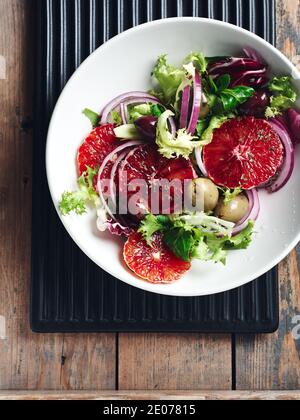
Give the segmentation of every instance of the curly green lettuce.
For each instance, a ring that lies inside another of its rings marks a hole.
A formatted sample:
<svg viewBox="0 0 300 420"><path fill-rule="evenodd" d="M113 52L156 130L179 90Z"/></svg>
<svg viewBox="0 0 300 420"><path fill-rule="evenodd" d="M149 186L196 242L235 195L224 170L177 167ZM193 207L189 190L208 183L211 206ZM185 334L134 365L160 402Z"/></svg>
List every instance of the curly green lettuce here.
<svg viewBox="0 0 300 420"><path fill-rule="evenodd" d="M184 61L186 64L191 62L201 74L206 73L208 66L208 62L204 55L202 53L198 52L193 52L189 55L188 55Z"/></svg>
<svg viewBox="0 0 300 420"><path fill-rule="evenodd" d="M170 132L168 125L168 119L175 114L171 111L167 110L159 117L157 127L157 131L156 142L158 146L160 154L169 159L182 156L187 159L191 155L195 148L199 147L204 144L200 141L193 141L197 138L189 134L186 129L182 129L178 130L175 136Z"/></svg>
<svg viewBox="0 0 300 420"><path fill-rule="evenodd" d="M96 192L94 188L94 178L97 174L96 170L88 167L86 173L82 174L78 180L78 190L73 192L64 192L61 200L59 204L59 210L63 216L69 215L70 213L74 212L78 215L82 215L87 212L86 204L90 203L96 206L99 202L99 197Z"/></svg>
<svg viewBox="0 0 300 420"><path fill-rule="evenodd" d="M164 103L168 105L174 102L177 90L185 78L185 72L184 68L178 68L167 63L167 55L161 55L158 59L156 64L153 70L152 75L156 80L160 89L153 92L156 96L163 100Z"/></svg>
<svg viewBox="0 0 300 420"><path fill-rule="evenodd" d="M153 235L158 232L162 233L164 241L168 247L176 256L184 261L190 261L193 259L198 259L204 261L220 262L226 264L227 251L232 250L247 249L251 242L254 229L254 222L250 221L245 229L233 238L232 233L234 224L200 212L201 213L190 214L178 216L155 216L151 214L147 215L141 223L139 231L150 246L151 246Z"/></svg>
<svg viewBox="0 0 300 420"><path fill-rule="evenodd" d="M222 191L224 195L224 204L228 204L239 195L242 193L242 189L239 187L240 188L230 189L222 189Z"/></svg>
<svg viewBox="0 0 300 420"><path fill-rule="evenodd" d="M265 114L267 118L271 118L281 114L293 106L297 99L297 93L294 88L292 82L292 77L288 76L284 76L280 77L274 77L271 81L268 86L269 91L274 95L271 98L270 105L267 109Z"/></svg>

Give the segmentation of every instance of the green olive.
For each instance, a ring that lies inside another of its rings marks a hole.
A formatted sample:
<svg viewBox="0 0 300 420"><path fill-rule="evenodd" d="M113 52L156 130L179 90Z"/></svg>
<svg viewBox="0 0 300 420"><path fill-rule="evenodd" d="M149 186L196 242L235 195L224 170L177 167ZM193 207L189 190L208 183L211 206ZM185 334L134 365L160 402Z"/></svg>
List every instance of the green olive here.
<svg viewBox="0 0 300 420"><path fill-rule="evenodd" d="M219 198L219 191L215 184L209 179L203 178L200 178L193 180L192 185L193 202L193 206L197 206L197 195L200 194L200 202L204 199L204 208L205 212L213 211L217 205ZM202 204L203 206L203 203L199 203Z"/></svg>
<svg viewBox="0 0 300 420"><path fill-rule="evenodd" d="M220 199L217 206L215 210L215 216L227 221L234 223L239 223L247 213L249 209L249 202L247 198L244 194L240 194L233 199L228 203L225 204L223 198Z"/></svg>

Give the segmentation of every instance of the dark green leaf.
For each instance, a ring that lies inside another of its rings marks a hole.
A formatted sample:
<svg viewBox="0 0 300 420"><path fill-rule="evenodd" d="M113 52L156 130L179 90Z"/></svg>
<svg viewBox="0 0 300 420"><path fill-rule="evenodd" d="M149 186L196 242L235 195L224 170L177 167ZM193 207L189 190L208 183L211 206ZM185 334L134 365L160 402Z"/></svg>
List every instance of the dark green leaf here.
<svg viewBox="0 0 300 420"><path fill-rule="evenodd" d="M172 251L176 256L184 261L190 261L191 259L192 252L194 248L195 244L195 240L194 236L193 231L187 231L182 228L175 228L165 232L164 236L164 240L166 244Z"/></svg>
<svg viewBox="0 0 300 420"><path fill-rule="evenodd" d="M231 111L235 109L240 105L244 103L251 97L252 97L255 92L256 91L252 88L244 86L240 86L232 89L227 89L223 90L220 94L220 96L224 109L226 112Z"/></svg>
<svg viewBox="0 0 300 420"><path fill-rule="evenodd" d="M211 76L208 76L208 80L210 88L212 93L217 94L219 90L217 85L216 84L214 80Z"/></svg>
<svg viewBox="0 0 300 420"><path fill-rule="evenodd" d="M228 88L230 84L231 80L231 78L229 74L225 74L223 75L217 79L216 84L217 87L219 92L220 92Z"/></svg>
<svg viewBox="0 0 300 420"><path fill-rule="evenodd" d="M151 106L151 111L152 115L156 117L160 117L164 111L164 109L161 105L157 104Z"/></svg>

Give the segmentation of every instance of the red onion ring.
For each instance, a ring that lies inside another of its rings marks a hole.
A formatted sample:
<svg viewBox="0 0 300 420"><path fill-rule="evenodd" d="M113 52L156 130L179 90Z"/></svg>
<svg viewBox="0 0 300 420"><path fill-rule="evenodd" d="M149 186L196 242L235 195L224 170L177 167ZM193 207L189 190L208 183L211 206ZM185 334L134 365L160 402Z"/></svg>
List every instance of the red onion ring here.
<svg viewBox="0 0 300 420"><path fill-rule="evenodd" d="M127 109L129 105L132 105L141 103L141 101L142 100L134 98L136 99L132 99L125 102L123 104L125 108L126 121L128 122L128 114ZM170 117L169 119L169 123L172 135L175 135L176 133L176 126L174 118ZM154 98L155 99L151 99L151 101L147 101L145 102L149 102L160 105L166 110L166 108L159 100Z"/></svg>
<svg viewBox="0 0 300 420"><path fill-rule="evenodd" d="M186 128L187 126L188 113L189 109L190 96L191 90L190 86L186 86L183 92L182 99L182 103L180 117L180 128Z"/></svg>
<svg viewBox="0 0 300 420"><path fill-rule="evenodd" d="M197 70L195 73L194 84L194 93L192 111L191 118L187 130L192 136L195 132L199 118L201 109L202 93L202 82L199 74Z"/></svg>
<svg viewBox="0 0 300 420"><path fill-rule="evenodd" d="M130 92L119 96L112 100L103 110L101 119L100 124L104 124L108 122L110 113L115 109L119 108L121 115L123 123L126 124L128 123L128 114L127 107L130 105L142 103L152 103L161 105L165 109L167 108L155 97L144 92ZM169 118L169 122L171 131L171 133L175 136L177 130L176 125L174 118Z"/></svg>
<svg viewBox="0 0 300 420"><path fill-rule="evenodd" d="M125 107L124 103L121 103L120 106L120 112L123 123L123 124L127 124L128 123L127 110Z"/></svg>
<svg viewBox="0 0 300 420"><path fill-rule="evenodd" d="M116 195L115 184L114 182L116 173L118 169L119 164L121 163L123 159L127 156L128 152L129 151L124 151L126 152L122 152L114 164L111 170L110 180L109 189L109 193L112 201L115 206L116 204Z"/></svg>
<svg viewBox="0 0 300 420"><path fill-rule="evenodd" d="M234 236L238 234L246 228L250 220L256 221L259 215L260 211L260 202L258 193L256 189L252 189L252 190L245 191L246 194L249 202L249 208L247 213L239 223L234 227L232 235Z"/></svg>
<svg viewBox="0 0 300 420"><path fill-rule="evenodd" d="M206 177L208 177L208 173L205 167L202 156L202 148L197 148L195 151L195 153L197 164L202 174Z"/></svg>
<svg viewBox="0 0 300 420"><path fill-rule="evenodd" d="M281 140L285 150L285 159L281 169L279 175L268 189L269 192L274 193L280 190L286 185L290 178L293 172L295 163L295 158L294 147L291 139L289 134L285 128L281 123L276 120L268 121L269 123L279 136Z"/></svg>
<svg viewBox="0 0 300 420"><path fill-rule="evenodd" d="M98 173L97 188L102 204L104 207L106 211L113 220L117 221L115 217L108 206L104 197L101 182L101 177L104 170L107 164L112 161L115 156L126 148L143 144L143 142L139 141L131 141L124 144L115 149L114 151L107 155L107 156L104 160L100 168Z"/></svg>
<svg viewBox="0 0 300 420"><path fill-rule="evenodd" d="M119 163L119 167L118 171L119 175L119 179L121 179L124 169L124 162L126 162L127 158L131 155L135 153L141 146L142 145L138 144L137 147L132 148L128 153L127 152L126 158L123 159L122 164L121 166Z"/></svg>
<svg viewBox="0 0 300 420"><path fill-rule="evenodd" d="M132 91L134 92L128 92L118 96L108 103L103 110L101 119L100 124L104 124L108 122L110 112L115 109L119 107L121 103L127 100L139 98L142 102L157 101L157 98L144 92L136 91Z"/></svg>

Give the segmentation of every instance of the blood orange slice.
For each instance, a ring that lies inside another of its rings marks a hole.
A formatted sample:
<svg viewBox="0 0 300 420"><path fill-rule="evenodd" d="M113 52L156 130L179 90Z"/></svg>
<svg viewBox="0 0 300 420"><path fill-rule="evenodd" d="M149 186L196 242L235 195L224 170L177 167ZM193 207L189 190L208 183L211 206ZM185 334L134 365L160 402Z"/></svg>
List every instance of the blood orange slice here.
<svg viewBox="0 0 300 420"><path fill-rule="evenodd" d="M133 233L129 238L124 247L124 259L128 267L139 277L151 283L160 284L165 284L172 283L180 279L184 273L190 269L191 265L189 262L184 262L174 255L165 245L161 234L156 234L153 239L152 248L144 241L140 233Z"/></svg>
<svg viewBox="0 0 300 420"><path fill-rule="evenodd" d="M122 163L119 170L119 177L120 193L123 194L130 184L130 190L126 192L128 199L139 190L139 187L135 188L133 182L139 180L145 181L148 188L147 195L147 205L145 205L145 201L146 197L142 197L142 202L144 207L147 206L147 211L151 211L151 189L153 189L155 181L166 180L168 181L177 180L183 181L193 179L196 177L191 161L183 158L171 159L167 159L161 156L156 148L152 145L147 144L133 149ZM171 207L171 212L175 209L172 208L176 193L183 195L183 188L180 188L180 191L174 191L174 187L171 191L170 203Z"/></svg>
<svg viewBox="0 0 300 420"><path fill-rule="evenodd" d="M85 140L79 149L77 158L79 174L82 175L87 169L87 167L93 168L97 168L101 166L105 157L115 149L120 143L115 136L113 130L114 126L110 124L100 126L94 129Z"/></svg>
<svg viewBox="0 0 300 420"><path fill-rule="evenodd" d="M240 187L247 190L258 186L266 182L274 176L283 162L284 152L284 148L278 135L273 129L267 121L250 117L239 119L233 119L223 124L221 128L217 129L214 134L212 142L208 145L204 147L203 156L205 166L209 176L217 185L224 186L228 188L236 188Z"/></svg>

